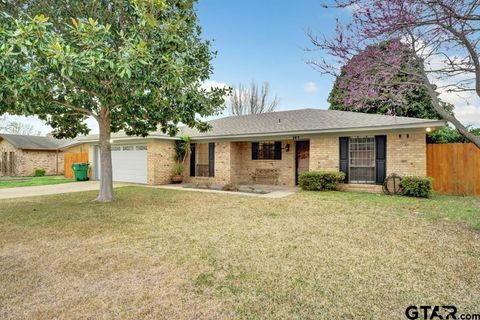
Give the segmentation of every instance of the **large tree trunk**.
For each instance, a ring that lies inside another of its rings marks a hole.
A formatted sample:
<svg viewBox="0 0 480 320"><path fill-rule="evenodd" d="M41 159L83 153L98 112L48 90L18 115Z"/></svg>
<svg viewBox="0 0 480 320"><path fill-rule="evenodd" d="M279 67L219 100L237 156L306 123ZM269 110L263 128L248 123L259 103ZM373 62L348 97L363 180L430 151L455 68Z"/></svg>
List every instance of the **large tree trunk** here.
<svg viewBox="0 0 480 320"><path fill-rule="evenodd" d="M111 153L111 136L110 119L100 119L99 124L99 132L100 130L99 141L100 156L101 172L100 187L99 194L96 200L100 202L108 202L113 200L112 160Z"/></svg>

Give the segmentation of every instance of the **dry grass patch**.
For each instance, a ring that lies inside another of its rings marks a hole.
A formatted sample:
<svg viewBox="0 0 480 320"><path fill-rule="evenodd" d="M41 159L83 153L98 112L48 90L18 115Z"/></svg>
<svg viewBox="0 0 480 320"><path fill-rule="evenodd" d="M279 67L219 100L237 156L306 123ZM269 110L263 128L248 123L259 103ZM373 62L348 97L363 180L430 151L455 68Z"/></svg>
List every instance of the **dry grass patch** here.
<svg viewBox="0 0 480 320"><path fill-rule="evenodd" d="M118 200L111 204L90 203L94 192L0 202L0 318L73 318L228 319L232 318L295 319L403 318L405 308L411 304L454 304L463 312L478 312L480 297L480 235L474 230L479 218L468 210L476 208L475 198L438 197L432 200L421 200L346 193L301 193L282 199L269 199L132 187L117 189Z"/></svg>

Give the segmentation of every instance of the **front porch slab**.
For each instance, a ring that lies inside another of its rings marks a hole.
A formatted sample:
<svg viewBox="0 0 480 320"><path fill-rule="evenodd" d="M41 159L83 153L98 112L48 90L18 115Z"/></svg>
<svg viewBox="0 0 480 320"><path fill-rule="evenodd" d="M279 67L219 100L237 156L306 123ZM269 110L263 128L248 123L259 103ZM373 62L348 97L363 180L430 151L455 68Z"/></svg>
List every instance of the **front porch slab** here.
<svg viewBox="0 0 480 320"><path fill-rule="evenodd" d="M188 184L173 184L152 186L150 187L158 188L187 191L200 192L217 193L235 195L248 196L266 198L281 198L286 197L295 193L300 190L298 187L294 187L262 185L239 185L239 191L232 191L222 190L222 186L209 185L211 187L195 187L194 185L186 183ZM258 192L254 192L254 190L258 190Z"/></svg>
<svg viewBox="0 0 480 320"><path fill-rule="evenodd" d="M355 184L351 183L353 184L341 184L337 187L339 191L354 192L362 192L378 194L382 194L383 190L382 185L370 184Z"/></svg>

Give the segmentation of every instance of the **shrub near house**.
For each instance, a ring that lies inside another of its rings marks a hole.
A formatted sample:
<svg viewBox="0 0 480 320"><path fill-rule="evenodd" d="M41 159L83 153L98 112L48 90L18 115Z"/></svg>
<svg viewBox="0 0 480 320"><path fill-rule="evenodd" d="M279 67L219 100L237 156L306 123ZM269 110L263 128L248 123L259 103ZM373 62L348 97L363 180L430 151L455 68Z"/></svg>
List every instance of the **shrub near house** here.
<svg viewBox="0 0 480 320"><path fill-rule="evenodd" d="M430 197L432 193L432 179L428 177L407 176L402 178L400 185L402 190L402 195L406 196L426 198Z"/></svg>
<svg viewBox="0 0 480 320"><path fill-rule="evenodd" d="M330 172L314 171L309 172L304 172L299 175L299 185L303 190L312 191L336 190L338 184L345 180L345 174L342 172Z"/></svg>
<svg viewBox="0 0 480 320"><path fill-rule="evenodd" d="M46 170L42 168L36 168L35 171L34 176L37 177L41 177L45 176L46 172Z"/></svg>

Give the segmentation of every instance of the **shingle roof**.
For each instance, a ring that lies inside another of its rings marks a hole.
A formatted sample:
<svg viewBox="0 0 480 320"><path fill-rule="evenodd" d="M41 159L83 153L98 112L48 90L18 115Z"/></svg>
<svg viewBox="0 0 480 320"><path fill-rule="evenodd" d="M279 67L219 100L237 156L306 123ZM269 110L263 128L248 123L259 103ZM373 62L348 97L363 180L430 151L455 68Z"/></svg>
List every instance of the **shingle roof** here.
<svg viewBox="0 0 480 320"><path fill-rule="evenodd" d="M349 132L371 130L384 130L415 127L420 128L445 126L445 122L441 120L422 119L350 112L319 109L296 109L298 110L280 111L253 115L233 116L207 121L212 127L209 131L202 133L195 129L184 127L179 128L180 134L186 134L195 139L220 138L239 138L249 136L288 135L297 133L310 134L325 132ZM142 137L128 136L122 131L111 135L113 139L125 140L142 139ZM154 139L171 139L171 137L158 131L150 133L147 138ZM80 142L87 142L98 141L98 135L89 135L76 139Z"/></svg>
<svg viewBox="0 0 480 320"><path fill-rule="evenodd" d="M187 128L182 128L182 131L193 138L210 137L251 135L260 134L272 134L302 132L325 131L347 131L362 128L367 128L372 129L389 127L394 128L398 128L413 125L438 126L442 125L442 121L426 119L422 119L371 114L352 112L317 109L301 109L297 110L282 111L251 115L235 116L231 116L210 121L208 121L212 126L212 130L202 133L195 129Z"/></svg>
<svg viewBox="0 0 480 320"><path fill-rule="evenodd" d="M46 136L15 135L13 134L4 134L0 133L0 137L6 140L15 147L19 149L34 150L58 150L72 143L74 141L69 139L61 140Z"/></svg>

